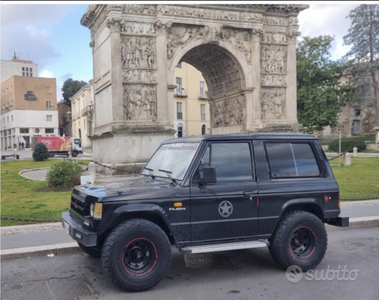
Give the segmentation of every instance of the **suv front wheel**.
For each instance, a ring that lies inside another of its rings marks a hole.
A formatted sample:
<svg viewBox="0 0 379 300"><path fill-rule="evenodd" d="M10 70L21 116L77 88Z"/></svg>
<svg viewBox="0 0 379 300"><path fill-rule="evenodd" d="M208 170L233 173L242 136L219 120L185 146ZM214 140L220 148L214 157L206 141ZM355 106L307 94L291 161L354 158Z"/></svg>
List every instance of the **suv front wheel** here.
<svg viewBox="0 0 379 300"><path fill-rule="evenodd" d="M171 246L167 236L163 230L155 224L145 219L132 219L122 223L112 231L105 241L102 251L102 263L106 274L114 284L125 290L135 292L149 289L156 285L162 279L169 268L171 261Z"/></svg>
<svg viewBox="0 0 379 300"><path fill-rule="evenodd" d="M327 246L327 234L323 222L315 215L305 211L293 211L286 214L269 240L270 243L269 248L270 253L275 262L285 269L293 265L301 267L303 271L315 268L321 261L325 254Z"/></svg>

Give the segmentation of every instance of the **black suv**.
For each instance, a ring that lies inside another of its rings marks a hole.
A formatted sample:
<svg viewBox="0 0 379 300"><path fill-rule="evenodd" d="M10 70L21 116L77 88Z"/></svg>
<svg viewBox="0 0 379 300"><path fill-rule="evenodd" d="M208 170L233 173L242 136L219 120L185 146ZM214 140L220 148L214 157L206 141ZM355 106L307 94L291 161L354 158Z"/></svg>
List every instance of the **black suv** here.
<svg viewBox="0 0 379 300"><path fill-rule="evenodd" d="M327 235L324 223L347 227L350 219L339 217L340 211L339 189L327 159L316 137L312 135L296 134L251 133L247 134L219 135L173 139L163 142L150 159L136 179L100 185L78 185L72 192L70 210L62 214L62 225L85 252L94 257L101 257L105 273L118 286L129 291L141 291L154 287L163 277L171 264L171 245L175 245L181 252L189 254L251 248L268 246L272 258L284 269L294 265L300 266L304 271L316 267L323 259L327 246Z"/></svg>

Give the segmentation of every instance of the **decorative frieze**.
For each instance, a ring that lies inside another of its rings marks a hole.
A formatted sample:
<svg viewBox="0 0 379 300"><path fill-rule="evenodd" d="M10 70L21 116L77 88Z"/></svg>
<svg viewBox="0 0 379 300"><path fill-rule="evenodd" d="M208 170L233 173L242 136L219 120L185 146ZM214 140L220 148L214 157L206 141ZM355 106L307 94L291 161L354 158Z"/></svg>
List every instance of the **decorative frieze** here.
<svg viewBox="0 0 379 300"><path fill-rule="evenodd" d="M263 24L266 25L286 26L288 26L289 21L288 18L279 17L267 16L263 16Z"/></svg>
<svg viewBox="0 0 379 300"><path fill-rule="evenodd" d="M133 85L124 84L123 101L123 112L125 120L137 120L141 121L145 120L152 121L156 120L157 114L157 105L156 86L132 84Z"/></svg>
<svg viewBox="0 0 379 300"><path fill-rule="evenodd" d="M157 79L156 72L155 70L145 69L147 70L135 69L123 69L122 72L123 83L140 83L155 84L157 83Z"/></svg>
<svg viewBox="0 0 379 300"><path fill-rule="evenodd" d="M278 32L265 32L262 36L261 34L261 38L260 42L262 43L275 44L287 44L287 35L286 33Z"/></svg>
<svg viewBox="0 0 379 300"><path fill-rule="evenodd" d="M123 19L121 22L121 33L126 34L135 34L133 35L142 34L155 34L155 27L153 23L133 22L129 22L125 20L127 19Z"/></svg>
<svg viewBox="0 0 379 300"><path fill-rule="evenodd" d="M272 88L268 89L263 87L261 90L261 103L262 119L285 119L285 106L286 102L285 89L283 88Z"/></svg>
<svg viewBox="0 0 379 300"><path fill-rule="evenodd" d="M150 15L156 15L157 13L157 5L153 5L135 4L125 4L123 5L122 6L122 12L125 13L137 14Z"/></svg>
<svg viewBox="0 0 379 300"><path fill-rule="evenodd" d="M198 8L187 6L189 7L180 6L160 5L158 10L160 14L164 15L185 17L186 18L198 18L216 20L242 21L253 22L262 23L262 14L259 13L241 12L226 10L218 10L210 8Z"/></svg>

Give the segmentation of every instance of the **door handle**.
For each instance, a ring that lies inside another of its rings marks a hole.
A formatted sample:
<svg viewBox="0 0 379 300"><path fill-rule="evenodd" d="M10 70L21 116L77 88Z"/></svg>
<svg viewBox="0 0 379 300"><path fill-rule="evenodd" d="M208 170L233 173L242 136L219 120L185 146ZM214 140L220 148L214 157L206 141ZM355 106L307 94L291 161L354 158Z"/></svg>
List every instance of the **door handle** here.
<svg viewBox="0 0 379 300"><path fill-rule="evenodd" d="M254 192L243 192L243 196L249 198L251 199L249 200L253 200L253 196L258 192L256 191L252 191Z"/></svg>

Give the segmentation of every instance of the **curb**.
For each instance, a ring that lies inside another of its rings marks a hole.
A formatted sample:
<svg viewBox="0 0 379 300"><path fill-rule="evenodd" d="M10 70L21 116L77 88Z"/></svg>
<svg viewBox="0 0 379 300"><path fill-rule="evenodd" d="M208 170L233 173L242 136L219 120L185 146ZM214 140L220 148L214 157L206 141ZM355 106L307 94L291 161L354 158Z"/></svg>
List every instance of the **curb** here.
<svg viewBox="0 0 379 300"><path fill-rule="evenodd" d="M42 256L46 255L52 256L70 253L82 252L82 251L76 242L71 242L69 243L64 243L49 245L8 249L1 250L0 259L24 258L34 256ZM13 226L8 229L2 228L1 233L2 235L23 233L32 231L36 229L40 226L39 231L56 230L62 230L60 221L59 223L52 223L41 225L35 225ZM379 227L379 216L374 216L370 217L364 217L350 218L349 225L346 229L351 228ZM339 228L334 226L326 225L328 229Z"/></svg>
<svg viewBox="0 0 379 300"><path fill-rule="evenodd" d="M72 253L81 251L81 250L76 242L72 242L70 243L65 243L50 245L39 246L10 249L1 250L0 258L2 259L23 258L31 256L41 256L48 255L52 257L56 255L63 254Z"/></svg>

